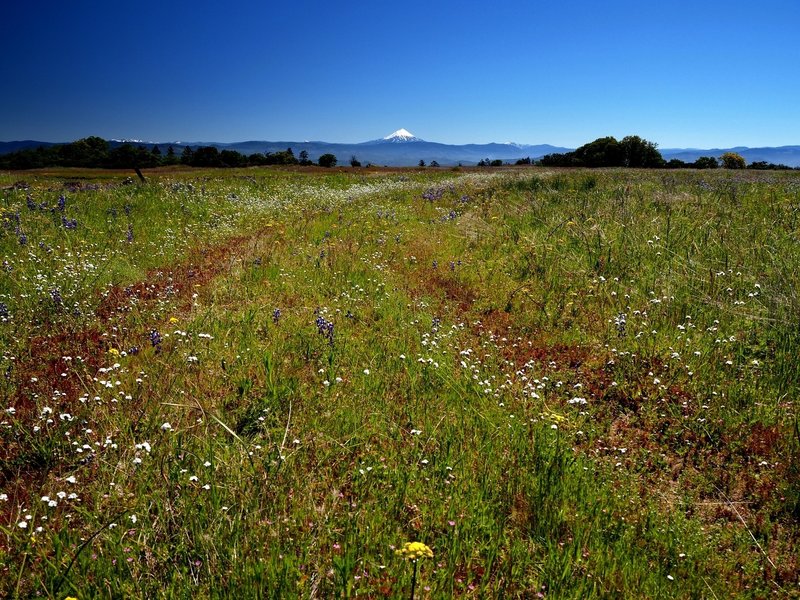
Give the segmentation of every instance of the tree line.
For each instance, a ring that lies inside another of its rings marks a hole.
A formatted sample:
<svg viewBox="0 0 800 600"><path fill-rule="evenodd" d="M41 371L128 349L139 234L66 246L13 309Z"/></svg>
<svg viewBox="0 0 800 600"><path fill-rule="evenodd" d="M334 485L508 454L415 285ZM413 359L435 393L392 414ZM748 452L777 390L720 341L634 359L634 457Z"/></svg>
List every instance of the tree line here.
<svg viewBox="0 0 800 600"><path fill-rule="evenodd" d="M658 150L657 145L638 136L628 136L619 141L610 135L595 140L582 146L571 152L547 154L534 164L550 167L590 167L666 168L673 169L683 168L706 169L724 168L729 169L788 170L793 168L786 165L769 163L761 160L747 165L744 157L734 152L726 152L721 157L703 156L692 162L687 162L674 158L666 161ZM531 159L522 159L516 164L531 164Z"/></svg>
<svg viewBox="0 0 800 600"><path fill-rule="evenodd" d="M159 144L151 147L127 143L114 147L106 140L93 136L70 143L21 150L0 156L0 169L19 170L49 167L65 167L135 169L174 165L221 168L279 165L288 165L334 167L337 163L336 155L328 153L321 155L315 164L310 158L307 151L303 150L296 156L291 148L281 151L246 155L237 151L207 146L194 148L183 146L179 155L170 144L163 152ZM548 154L535 161L529 157L516 160L517 165L539 165L549 167L578 167L679 168L712 169L717 168L767 170L789 170L793 167L760 161L747 164L743 156L729 151L720 157L704 156L692 162L687 162L674 158L666 162L658 150L657 145L638 136L628 136L619 141L611 136L596 139L570 152ZM487 158L477 163L481 167L496 167L505 164L499 159L491 160ZM362 165L353 155L349 162L354 168ZM430 167L439 167L437 161L431 161ZM419 166L424 168L425 162L421 159Z"/></svg>
<svg viewBox="0 0 800 600"><path fill-rule="evenodd" d="M310 159L307 151L303 150L296 156L291 148L281 151L245 155L237 151L226 149L220 150L212 146L194 147L184 146L179 155L170 144L164 151L158 144L151 147L127 143L114 147L104 139L94 136L70 143L21 150L0 156L0 169L17 170L53 167L109 168L113 169L150 168L161 166L177 165L224 168L275 165L293 165L308 166L314 164ZM333 167L338 163L334 154L322 154L316 164L326 167Z"/></svg>

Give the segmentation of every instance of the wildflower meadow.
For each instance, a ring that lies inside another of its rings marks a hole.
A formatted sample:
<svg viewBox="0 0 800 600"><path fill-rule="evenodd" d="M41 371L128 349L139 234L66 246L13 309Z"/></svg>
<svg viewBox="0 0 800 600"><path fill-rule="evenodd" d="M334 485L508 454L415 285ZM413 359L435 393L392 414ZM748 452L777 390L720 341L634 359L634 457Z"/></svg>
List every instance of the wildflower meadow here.
<svg viewBox="0 0 800 600"><path fill-rule="evenodd" d="M800 597L800 176L797 172L495 169L234 169L223 171L178 168L149 171L143 184L120 172L65 169L0 175L0 596L11 598L731 598Z"/></svg>

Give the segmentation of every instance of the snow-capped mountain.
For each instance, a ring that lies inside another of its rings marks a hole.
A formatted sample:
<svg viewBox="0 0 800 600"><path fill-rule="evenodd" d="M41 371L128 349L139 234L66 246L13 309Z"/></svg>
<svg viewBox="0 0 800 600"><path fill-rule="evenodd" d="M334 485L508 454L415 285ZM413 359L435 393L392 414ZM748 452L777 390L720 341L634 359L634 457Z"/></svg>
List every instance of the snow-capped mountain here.
<svg viewBox="0 0 800 600"><path fill-rule="evenodd" d="M420 142L425 141L417 137L410 132L403 128L401 128L387 136L380 141L397 143L412 142Z"/></svg>
<svg viewBox="0 0 800 600"><path fill-rule="evenodd" d="M361 145L377 145L419 143L428 143L424 140L416 136L408 130L401 128L382 138L362 142Z"/></svg>

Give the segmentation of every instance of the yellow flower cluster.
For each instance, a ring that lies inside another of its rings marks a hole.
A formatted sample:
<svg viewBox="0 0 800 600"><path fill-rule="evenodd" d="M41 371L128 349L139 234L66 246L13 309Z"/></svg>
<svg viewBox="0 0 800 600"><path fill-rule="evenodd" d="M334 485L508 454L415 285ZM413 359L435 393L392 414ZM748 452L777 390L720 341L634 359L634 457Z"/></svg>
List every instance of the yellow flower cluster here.
<svg viewBox="0 0 800 600"><path fill-rule="evenodd" d="M114 348L110 348L107 353L113 357L119 357L120 355L120 351Z"/></svg>
<svg viewBox="0 0 800 600"><path fill-rule="evenodd" d="M406 542L402 548L395 551L395 553L405 559L415 561L421 558L433 558L433 551L426 544L419 542Z"/></svg>

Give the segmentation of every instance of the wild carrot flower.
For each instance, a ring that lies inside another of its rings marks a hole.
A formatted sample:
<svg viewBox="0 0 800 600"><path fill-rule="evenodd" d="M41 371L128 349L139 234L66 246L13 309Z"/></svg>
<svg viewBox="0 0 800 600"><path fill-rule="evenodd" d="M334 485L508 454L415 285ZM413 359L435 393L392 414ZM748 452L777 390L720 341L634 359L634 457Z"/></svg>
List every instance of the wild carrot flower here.
<svg viewBox="0 0 800 600"><path fill-rule="evenodd" d="M419 542L406 542L402 548L395 551L396 554L407 560L415 561L421 558L433 558L433 551L426 544Z"/></svg>
<svg viewBox="0 0 800 600"><path fill-rule="evenodd" d="M395 554L400 556L406 560L410 560L414 565L412 579L412 584L410 598L413 600L415 593L418 569L418 561L422 558L433 558L433 552L431 548L422 542L406 542L401 549L395 550Z"/></svg>

